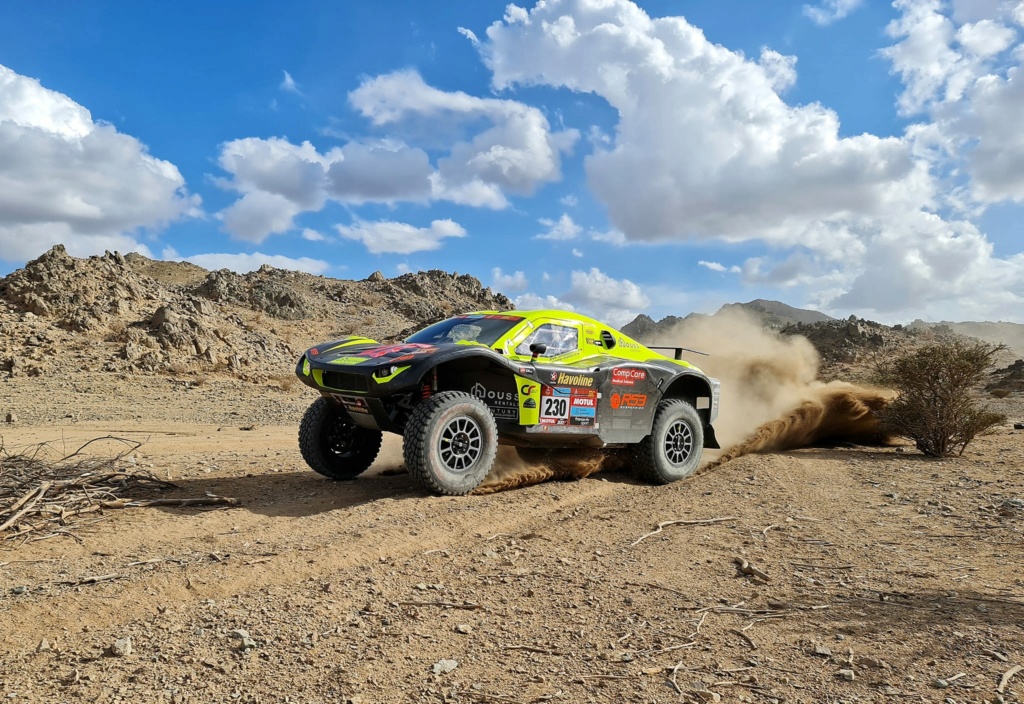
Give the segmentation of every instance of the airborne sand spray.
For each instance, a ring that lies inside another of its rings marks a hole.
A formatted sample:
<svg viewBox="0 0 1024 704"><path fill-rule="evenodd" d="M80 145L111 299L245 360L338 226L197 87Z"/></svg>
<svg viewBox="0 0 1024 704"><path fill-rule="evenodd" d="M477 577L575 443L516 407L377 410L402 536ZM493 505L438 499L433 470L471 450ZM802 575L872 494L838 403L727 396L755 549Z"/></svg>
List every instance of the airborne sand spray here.
<svg viewBox="0 0 1024 704"><path fill-rule="evenodd" d="M830 443L885 444L888 439L880 432L876 414L893 394L889 391L862 387L842 382L818 382L819 356L812 344L802 336L785 336L763 328L756 318L740 309L714 315L691 318L651 340L650 344L671 346L682 345L708 352L710 357L690 360L708 374L721 380L722 392L719 418L715 423L716 437L726 450L703 469L712 468L748 453L777 452ZM555 453L543 463L525 463L512 448L500 448L494 468L475 493L489 493L538 483L551 479L581 479L604 469L620 468L626 462L622 454L595 450Z"/></svg>

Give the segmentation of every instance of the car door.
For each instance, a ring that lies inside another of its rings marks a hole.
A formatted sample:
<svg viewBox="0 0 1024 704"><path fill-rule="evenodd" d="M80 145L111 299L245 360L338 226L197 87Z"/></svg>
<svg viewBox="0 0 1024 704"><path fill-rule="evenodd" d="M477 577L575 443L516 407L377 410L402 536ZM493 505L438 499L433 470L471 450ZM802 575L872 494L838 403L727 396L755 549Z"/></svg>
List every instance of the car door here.
<svg viewBox="0 0 1024 704"><path fill-rule="evenodd" d="M581 324L575 321L548 319L540 319L529 332L515 341L510 356L524 360L529 359L534 369L535 378L541 382L539 389L530 389L537 397L538 409L536 424L548 432L591 432L597 428L596 418L599 380L586 364L589 355L584 349L584 336ZM546 348L534 358L530 348L533 344L543 344Z"/></svg>

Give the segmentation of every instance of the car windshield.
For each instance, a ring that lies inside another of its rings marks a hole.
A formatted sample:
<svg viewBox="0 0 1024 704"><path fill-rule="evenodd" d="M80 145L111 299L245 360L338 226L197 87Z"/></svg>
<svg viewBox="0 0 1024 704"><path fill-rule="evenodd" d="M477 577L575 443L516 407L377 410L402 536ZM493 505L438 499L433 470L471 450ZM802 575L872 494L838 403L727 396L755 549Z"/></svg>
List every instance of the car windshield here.
<svg viewBox="0 0 1024 704"><path fill-rule="evenodd" d="M411 343L440 344L466 341L479 343L490 346L524 319L518 316L499 314L476 314L459 316L445 320L430 326L408 337L404 342Z"/></svg>

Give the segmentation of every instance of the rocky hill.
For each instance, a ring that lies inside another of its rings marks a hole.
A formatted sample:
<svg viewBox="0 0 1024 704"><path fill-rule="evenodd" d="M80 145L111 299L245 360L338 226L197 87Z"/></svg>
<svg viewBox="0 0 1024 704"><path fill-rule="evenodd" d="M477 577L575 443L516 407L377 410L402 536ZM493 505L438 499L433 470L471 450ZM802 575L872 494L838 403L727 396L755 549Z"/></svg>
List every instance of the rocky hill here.
<svg viewBox="0 0 1024 704"><path fill-rule="evenodd" d="M814 310L796 308L778 301L761 299L757 299L746 303L736 303L723 305L719 312L723 312L738 308L754 315L767 327L780 328L797 323L810 324L834 321L835 319L827 315Z"/></svg>
<svg viewBox="0 0 1024 704"><path fill-rule="evenodd" d="M197 375L224 373L245 379L262 380L274 375L288 375L301 351L317 342L357 332L383 341L401 338L405 332L455 313L471 310L513 308L509 299L486 288L475 277L434 270L388 279L378 272L363 281L340 280L268 267L241 276L225 269L210 272L192 264L151 260L136 254L108 253L101 257L73 258L59 245L0 281L0 377L95 371Z"/></svg>

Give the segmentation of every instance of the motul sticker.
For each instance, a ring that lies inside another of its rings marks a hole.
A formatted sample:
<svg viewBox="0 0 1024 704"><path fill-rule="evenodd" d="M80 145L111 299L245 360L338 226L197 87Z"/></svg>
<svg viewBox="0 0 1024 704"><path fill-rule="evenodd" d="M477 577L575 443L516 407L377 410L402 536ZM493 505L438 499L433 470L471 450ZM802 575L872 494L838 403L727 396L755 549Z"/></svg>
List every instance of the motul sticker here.
<svg viewBox="0 0 1024 704"><path fill-rule="evenodd" d="M617 368L612 370L611 382L613 385L628 386L632 386L636 383L645 381L647 377L647 370L632 368Z"/></svg>

